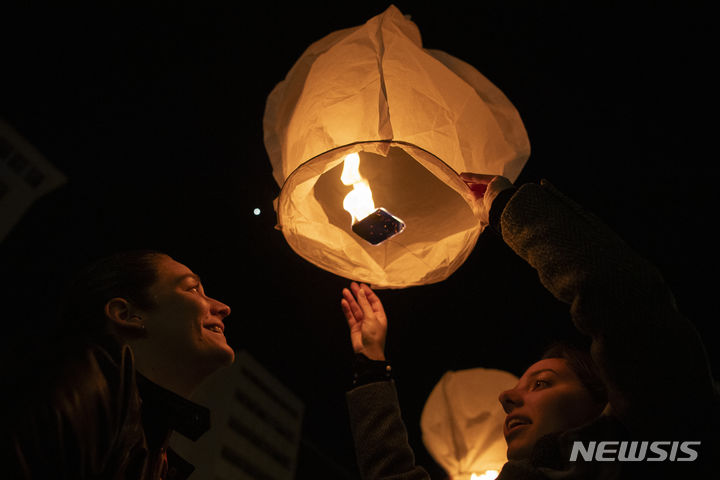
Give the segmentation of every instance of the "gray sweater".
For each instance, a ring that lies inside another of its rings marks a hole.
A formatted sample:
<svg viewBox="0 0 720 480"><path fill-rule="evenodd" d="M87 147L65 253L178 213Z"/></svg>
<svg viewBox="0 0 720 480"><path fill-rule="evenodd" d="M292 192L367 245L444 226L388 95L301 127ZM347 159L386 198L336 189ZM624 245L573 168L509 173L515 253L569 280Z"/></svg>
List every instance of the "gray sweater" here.
<svg viewBox="0 0 720 480"><path fill-rule="evenodd" d="M594 422L574 430L544 437L537 443L530 459L507 462L498 479L687 478L710 470L720 456L717 435L720 431L720 397L716 392L703 344L692 324L677 309L673 297L656 268L635 253L599 220L544 181L539 185L527 184L518 189L507 202L500 219L503 240L536 270L543 285L559 300L568 304L576 329L592 338L591 352L609 392L609 408ZM416 464L401 417L395 386L391 381L381 381L357 387L346 394L359 469L364 479L428 479L428 473ZM696 462L569 462L573 440L631 440L701 440Z"/></svg>

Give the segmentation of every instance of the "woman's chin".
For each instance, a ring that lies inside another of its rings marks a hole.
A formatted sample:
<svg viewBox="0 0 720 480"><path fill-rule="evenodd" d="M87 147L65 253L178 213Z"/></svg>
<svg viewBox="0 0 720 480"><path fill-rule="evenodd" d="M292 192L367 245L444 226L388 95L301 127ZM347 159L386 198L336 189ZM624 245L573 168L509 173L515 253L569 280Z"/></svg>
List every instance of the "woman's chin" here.
<svg viewBox="0 0 720 480"><path fill-rule="evenodd" d="M224 342L220 345L219 342L211 346L205 345L201 350L196 352L197 365L204 371L209 375L219 369L232 365L235 358L235 352L228 344Z"/></svg>
<svg viewBox="0 0 720 480"><path fill-rule="evenodd" d="M524 459L529 458L532 450L532 448L520 442L511 442L508 446L507 452L507 456L508 460L520 460Z"/></svg>
<svg viewBox="0 0 720 480"><path fill-rule="evenodd" d="M225 352L226 354L224 358L224 361L222 365L224 367L232 365L234 361L235 357L235 353L232 349L232 348L228 346L228 348Z"/></svg>
<svg viewBox="0 0 720 480"><path fill-rule="evenodd" d="M212 360L217 366L215 367L218 368L225 367L230 365L234 362L235 354L234 350L226 343L223 345L219 345L213 349Z"/></svg>

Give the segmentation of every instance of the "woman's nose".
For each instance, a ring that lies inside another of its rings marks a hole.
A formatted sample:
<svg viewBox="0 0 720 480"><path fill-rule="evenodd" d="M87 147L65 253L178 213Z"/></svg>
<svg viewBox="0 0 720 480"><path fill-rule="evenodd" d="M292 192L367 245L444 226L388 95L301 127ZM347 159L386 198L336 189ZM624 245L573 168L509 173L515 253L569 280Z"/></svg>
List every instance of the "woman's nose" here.
<svg viewBox="0 0 720 480"><path fill-rule="evenodd" d="M230 314L231 310L229 306L217 300L213 300L212 313L217 316L221 317L221 319L225 318Z"/></svg>
<svg viewBox="0 0 720 480"><path fill-rule="evenodd" d="M517 389L510 389L504 391L500 393L498 399L504 409L505 413L510 413L513 409L522 405L522 397Z"/></svg>

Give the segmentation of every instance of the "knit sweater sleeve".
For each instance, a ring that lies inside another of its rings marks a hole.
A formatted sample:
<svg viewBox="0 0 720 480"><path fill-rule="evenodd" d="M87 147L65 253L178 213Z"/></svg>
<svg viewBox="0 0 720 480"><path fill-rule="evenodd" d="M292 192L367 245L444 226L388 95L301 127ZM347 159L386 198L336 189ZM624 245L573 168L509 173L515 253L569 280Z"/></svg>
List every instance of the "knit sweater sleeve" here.
<svg viewBox="0 0 720 480"><path fill-rule="evenodd" d="M680 432L698 425L711 406L713 395L712 377L703 344L692 324L678 311L673 297L658 270L634 251L595 217L544 181L539 184L524 184L508 202L501 216L502 235L505 242L537 271L541 282L557 299L570 305L570 313L577 329L592 338L592 354L601 371L608 389L611 409L630 430L642 434Z"/></svg>
<svg viewBox="0 0 720 480"><path fill-rule="evenodd" d="M407 431L402 419L394 381L377 381L351 389L346 395L352 433L354 438L358 465L362 479L373 480L429 480L429 475L423 468L415 465L414 454L409 444Z"/></svg>

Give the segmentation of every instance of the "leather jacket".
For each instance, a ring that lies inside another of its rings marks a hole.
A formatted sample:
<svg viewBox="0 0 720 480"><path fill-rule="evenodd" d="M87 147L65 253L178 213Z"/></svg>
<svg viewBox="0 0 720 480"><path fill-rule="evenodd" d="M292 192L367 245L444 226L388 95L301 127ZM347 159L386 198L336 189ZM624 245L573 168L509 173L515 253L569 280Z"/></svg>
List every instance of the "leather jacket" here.
<svg viewBox="0 0 720 480"><path fill-rule="evenodd" d="M133 355L129 346L108 338L100 342L64 348L65 353L46 366L46 371L35 371L26 383L33 388L20 388L14 397L21 399L8 422L9 453L11 478L30 479L108 479L119 480L134 479L186 479L195 468L167 447L173 429L194 441L209 428L209 410L155 384L135 371Z"/></svg>

